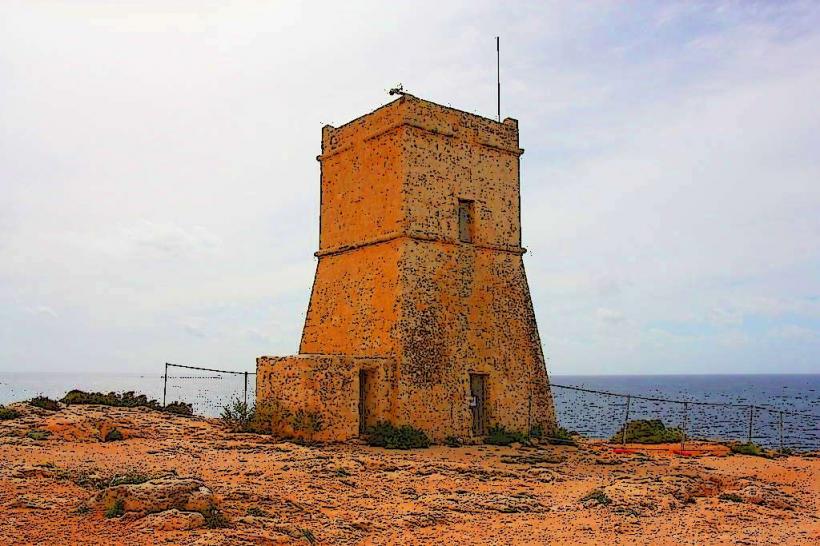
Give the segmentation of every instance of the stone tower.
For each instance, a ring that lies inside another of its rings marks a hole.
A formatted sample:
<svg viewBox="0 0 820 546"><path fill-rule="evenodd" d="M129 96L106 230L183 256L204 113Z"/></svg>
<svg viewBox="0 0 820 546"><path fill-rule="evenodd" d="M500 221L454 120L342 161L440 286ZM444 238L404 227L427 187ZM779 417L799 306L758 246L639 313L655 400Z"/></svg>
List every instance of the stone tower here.
<svg viewBox="0 0 820 546"><path fill-rule="evenodd" d="M547 431L556 425L543 355L522 259L520 209L518 123L509 117L502 123L406 95L339 128L325 126L322 136L320 240L316 273L299 352L293 357L259 357L258 398L275 397L293 411L300 409L321 414L323 426L318 438L343 439L355 436L379 420L413 425L439 441L448 436L478 437L493 423L524 432L537 425Z"/></svg>

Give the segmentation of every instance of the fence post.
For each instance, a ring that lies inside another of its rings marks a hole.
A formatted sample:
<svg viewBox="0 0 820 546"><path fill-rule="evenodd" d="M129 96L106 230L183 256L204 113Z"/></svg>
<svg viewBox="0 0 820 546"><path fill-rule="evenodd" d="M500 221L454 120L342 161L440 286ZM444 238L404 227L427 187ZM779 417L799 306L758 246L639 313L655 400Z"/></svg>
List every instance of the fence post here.
<svg viewBox="0 0 820 546"><path fill-rule="evenodd" d="M688 402L684 401L683 404L683 414L682 427L681 448L681 452L685 451L686 430L687 422Z"/></svg>
<svg viewBox="0 0 820 546"><path fill-rule="evenodd" d="M248 373L246 370L244 373L244 401L245 407L247 410L247 399L248 379Z"/></svg>
<svg viewBox="0 0 820 546"><path fill-rule="evenodd" d="M754 410L754 406L750 404L749 409L749 416L748 439L748 444L752 444L753 424Z"/></svg>
<svg viewBox="0 0 820 546"><path fill-rule="evenodd" d="M783 413L781 410L779 413L779 428L780 452L782 455L784 451L783 438Z"/></svg>
<svg viewBox="0 0 820 546"><path fill-rule="evenodd" d="M163 394L163 407L167 406L166 405L167 388L168 370L168 363L165 363L164 383Z"/></svg>
<svg viewBox="0 0 820 546"><path fill-rule="evenodd" d="M627 395L626 400L626 408L625 415L622 432L622 445L625 445L626 432L628 424L629 412L630 406L631 396Z"/></svg>

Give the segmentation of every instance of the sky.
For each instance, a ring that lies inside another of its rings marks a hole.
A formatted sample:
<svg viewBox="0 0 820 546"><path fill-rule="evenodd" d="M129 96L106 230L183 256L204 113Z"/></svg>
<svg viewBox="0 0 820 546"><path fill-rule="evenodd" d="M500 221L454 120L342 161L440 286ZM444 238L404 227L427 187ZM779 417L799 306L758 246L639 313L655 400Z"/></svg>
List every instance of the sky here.
<svg viewBox="0 0 820 546"><path fill-rule="evenodd" d="M387 90L399 83L416 96L490 117L495 115L495 36L501 36L502 115L519 119L522 156L522 212L524 259L549 371L555 374L808 373L820 372L820 2L414 2L88 1L4 0L0 5L0 371L158 372L168 362L253 371L256 356L296 353L314 274L318 232L320 127L341 124L390 101Z"/></svg>

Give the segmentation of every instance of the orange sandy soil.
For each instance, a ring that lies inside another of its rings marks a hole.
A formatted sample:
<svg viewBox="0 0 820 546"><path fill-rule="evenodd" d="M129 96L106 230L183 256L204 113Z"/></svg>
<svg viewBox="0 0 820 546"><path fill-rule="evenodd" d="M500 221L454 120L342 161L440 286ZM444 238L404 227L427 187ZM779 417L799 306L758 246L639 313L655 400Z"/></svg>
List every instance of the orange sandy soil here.
<svg viewBox="0 0 820 546"><path fill-rule="evenodd" d="M54 413L17 403L24 416L0 423L0 544L309 544L444 544L817 544L820 539L818 504L820 459L796 456L774 459L740 456L680 457L665 453L615 455L608 447L590 442L579 448L548 446L498 448L491 446L442 447L404 452L383 450L352 443L307 447L264 436L228 433L214 420L167 415L149 410L76 405ZM152 475L175 474L200 478L221 498L221 508L231 521L232 528L158 532L134 517L107 519L100 512L78 513L77 508L98 490L82 477L110 477L129 470ZM592 490L602 489L612 501L607 506L579 500ZM113 425L125 433L124 441L104 443L98 439ZM35 429L53 432L46 440L34 440L25 435ZM731 491L742 499L740 503L718 498ZM268 516L247 516L250 507L262 508Z"/></svg>

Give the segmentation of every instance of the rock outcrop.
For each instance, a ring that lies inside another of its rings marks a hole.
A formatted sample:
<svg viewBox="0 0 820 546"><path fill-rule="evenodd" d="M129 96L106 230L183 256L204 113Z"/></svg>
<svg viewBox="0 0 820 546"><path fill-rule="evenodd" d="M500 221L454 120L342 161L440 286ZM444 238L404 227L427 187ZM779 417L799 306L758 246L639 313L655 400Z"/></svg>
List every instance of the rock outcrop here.
<svg viewBox="0 0 820 546"><path fill-rule="evenodd" d="M177 478L170 477L150 480L143 483L112 486L105 489L94 496L90 503L90 508L107 510L121 502L123 512L142 516L172 510L187 512L206 512L217 507L217 500L211 491L200 480L188 478Z"/></svg>

